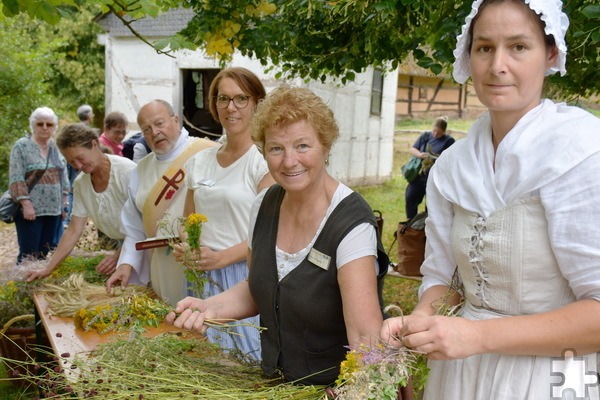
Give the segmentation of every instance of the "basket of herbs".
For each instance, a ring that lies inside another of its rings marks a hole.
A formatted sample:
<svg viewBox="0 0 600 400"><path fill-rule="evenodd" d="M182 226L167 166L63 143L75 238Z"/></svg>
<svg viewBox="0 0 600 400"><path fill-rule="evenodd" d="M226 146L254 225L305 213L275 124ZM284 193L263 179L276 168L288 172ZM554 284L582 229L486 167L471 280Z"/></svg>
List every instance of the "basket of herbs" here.
<svg viewBox="0 0 600 400"><path fill-rule="evenodd" d="M30 283L22 281L10 281L0 286L0 354L13 384L21 386L27 382L22 378L24 374L31 373L32 361L40 358L40 354L47 353L41 349L48 349L50 345L42 330L41 335L36 337L34 316L35 308L32 294L48 283L59 283L65 281L73 273L83 274L88 280L100 282L103 278L95 272L95 267L104 256L98 256L89 258L78 258L68 257L56 270L52 275L43 280L38 280Z"/></svg>

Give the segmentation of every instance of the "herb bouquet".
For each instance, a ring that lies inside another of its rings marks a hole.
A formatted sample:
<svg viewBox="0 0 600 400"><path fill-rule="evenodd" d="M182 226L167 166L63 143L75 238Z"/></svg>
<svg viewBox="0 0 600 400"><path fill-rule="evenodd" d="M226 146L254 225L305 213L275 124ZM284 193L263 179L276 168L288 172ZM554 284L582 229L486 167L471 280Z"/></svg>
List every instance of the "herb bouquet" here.
<svg viewBox="0 0 600 400"><path fill-rule="evenodd" d="M182 263L185 267L184 275L191 286L191 290L195 292L197 296L202 297L205 285L211 280L208 274L204 271L200 270L195 267L199 261L201 256L200 241L203 224L208 221L207 217L202 214L193 213L186 217L182 217L180 221L187 235L186 242L187 246L185 249Z"/></svg>
<svg viewBox="0 0 600 400"><path fill-rule="evenodd" d="M412 376L419 377L427 377L427 371L426 360L424 356L405 347L396 347L384 341L380 341L371 347L363 345L356 349L351 349L346 355L345 360L341 362L340 374L336 382L336 388L328 391L328 398L340 400L397 400L399 389L408 385ZM425 382L415 382L415 388L420 390Z"/></svg>

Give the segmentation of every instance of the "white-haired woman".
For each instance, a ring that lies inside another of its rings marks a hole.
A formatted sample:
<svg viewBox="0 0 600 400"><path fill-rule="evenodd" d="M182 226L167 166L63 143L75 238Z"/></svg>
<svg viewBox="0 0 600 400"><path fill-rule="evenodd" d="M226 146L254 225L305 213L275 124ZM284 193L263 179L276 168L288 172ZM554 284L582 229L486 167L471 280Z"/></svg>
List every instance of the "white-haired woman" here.
<svg viewBox="0 0 600 400"><path fill-rule="evenodd" d="M17 214L15 220L19 249L17 260L18 264L27 259L44 259L49 251L56 247L57 242L56 233L62 221L63 214L68 204L69 184L66 169L66 161L58 150L52 138L58 126L58 118L54 111L47 107L40 107L33 111L29 119L30 125L30 134L17 140L11 150L9 169L9 186L12 197L21 204L21 210Z"/></svg>
<svg viewBox="0 0 600 400"><path fill-rule="evenodd" d="M479 99L489 109L471 128L466 139L458 141L442 154L432 169L427 189L428 210L426 259L421 269L424 275L419 302L412 315L385 321L381 336L428 355L430 370L424 399L540 399L561 398L568 390L577 398L600 399L597 374L600 345L600 217L597 207L600 190L596 174L600 167L600 120L584 110L541 98L545 75L559 71L565 73L566 47L564 37L569 22L558 0L477 0L458 39L453 77L462 84L470 76ZM455 271L461 284L464 303L457 317L435 315L440 303L457 304L459 296L446 297Z"/></svg>

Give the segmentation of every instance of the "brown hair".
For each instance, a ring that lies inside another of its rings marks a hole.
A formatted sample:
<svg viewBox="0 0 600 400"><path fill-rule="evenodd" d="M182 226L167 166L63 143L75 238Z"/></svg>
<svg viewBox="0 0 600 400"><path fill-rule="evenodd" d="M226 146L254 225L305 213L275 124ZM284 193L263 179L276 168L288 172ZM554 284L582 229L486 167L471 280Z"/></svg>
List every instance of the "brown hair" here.
<svg viewBox="0 0 600 400"><path fill-rule="evenodd" d="M469 35L468 52L470 55L473 41L473 34L474 26L478 20L483 10L488 6L494 4L499 4L507 2L511 2L522 5L527 8L537 21L543 34L545 39L546 47L549 49L556 46L556 42L553 35L546 34L545 30L546 24L537 13L533 10L522 0L484 0L481 4L469 27Z"/></svg>
<svg viewBox="0 0 600 400"><path fill-rule="evenodd" d="M107 114L105 118L104 119L104 125L105 129L110 129L114 127L120 125L124 125L126 128L128 125L128 120L124 113L118 112L112 112L108 114Z"/></svg>
<svg viewBox="0 0 600 400"><path fill-rule="evenodd" d="M254 98L256 104L266 96L266 91L261 81L254 73L247 69L242 67L230 67L219 72L212 82L209 89L209 109L212 116L218 122L218 114L216 104L216 97L218 94L218 86L222 79L229 78L236 82L236 83L244 92L246 94Z"/></svg>
<svg viewBox="0 0 600 400"><path fill-rule="evenodd" d="M60 150L77 147L83 147L91 150L94 141L99 142L96 130L84 123L75 123L64 126L56 138L56 144Z"/></svg>
<svg viewBox="0 0 600 400"><path fill-rule="evenodd" d="M270 92L268 96L259 103L251 123L252 139L262 153L265 142L265 136L272 127L285 127L297 122L305 120L315 129L320 142L329 151L339 136L339 128L332 111L321 98L308 89L295 87L282 86Z"/></svg>
<svg viewBox="0 0 600 400"><path fill-rule="evenodd" d="M439 117L435 120L433 125L441 129L445 132L447 129L447 117L445 116L441 116L443 117Z"/></svg>

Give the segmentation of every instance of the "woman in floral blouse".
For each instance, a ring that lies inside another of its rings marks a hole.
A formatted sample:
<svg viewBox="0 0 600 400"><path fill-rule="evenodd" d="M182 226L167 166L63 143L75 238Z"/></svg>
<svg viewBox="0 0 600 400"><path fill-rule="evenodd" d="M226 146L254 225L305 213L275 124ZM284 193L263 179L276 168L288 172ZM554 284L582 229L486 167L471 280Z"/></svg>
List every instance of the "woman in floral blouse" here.
<svg viewBox="0 0 600 400"><path fill-rule="evenodd" d="M58 150L52 138L57 128L58 118L52 109L45 107L40 107L33 111L29 119L31 133L17 140L10 152L9 181L10 192L13 198L20 203L21 209L15 219L19 249L17 260L18 264L27 259L44 259L49 251L56 246L56 233L62 220L62 215L68 204L69 181L67 175L65 160ZM35 182L34 187L30 189L31 184Z"/></svg>

